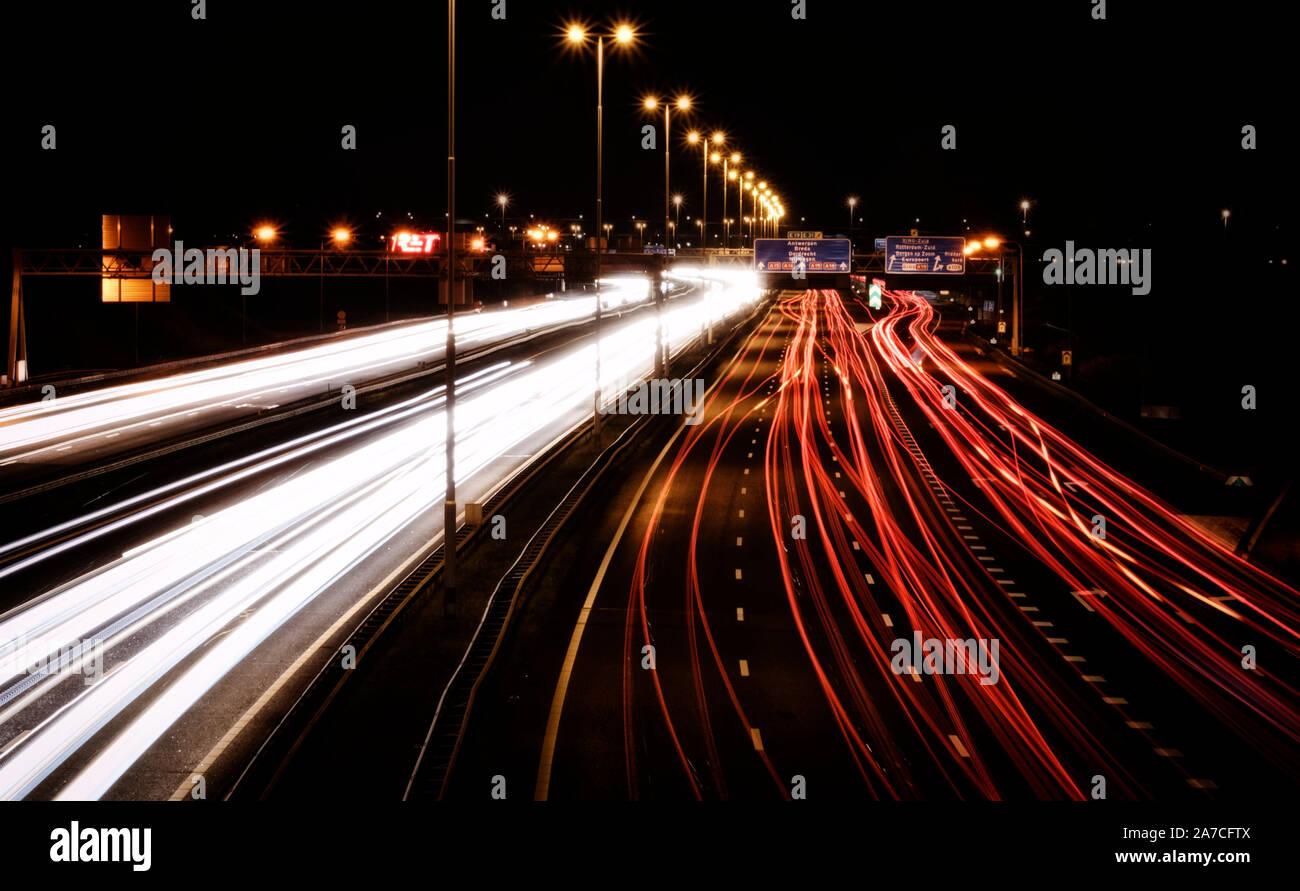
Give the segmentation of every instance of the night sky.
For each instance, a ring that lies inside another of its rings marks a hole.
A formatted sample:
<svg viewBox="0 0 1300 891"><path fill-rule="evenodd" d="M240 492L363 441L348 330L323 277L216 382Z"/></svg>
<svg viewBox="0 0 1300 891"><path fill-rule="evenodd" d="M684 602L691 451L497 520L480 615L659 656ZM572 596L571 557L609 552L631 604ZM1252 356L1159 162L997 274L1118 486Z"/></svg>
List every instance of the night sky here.
<svg viewBox="0 0 1300 891"><path fill-rule="evenodd" d="M496 226L495 193L511 194L510 216L557 222L594 217L595 64L561 45L563 22L634 20L643 34L635 53L610 52L606 67L606 219L631 234L633 217L662 221L662 153L641 150L642 95L687 90L698 103L690 124L726 131L734 148L783 195L792 225L838 233L847 229L847 196L861 198L854 235L989 233L1019 235L1021 198L1030 199L1030 257L1072 238L1079 246L1152 248L1154 291L1144 298L1116 288L1074 293L1070 321L1085 339L1079 350L1138 356L1151 380L1173 376L1181 399L1194 400L1210 381L1282 377L1295 332L1296 208L1293 50L1271 4L1108 3L1106 21L1092 20L1090 0L1025 3L842 3L808 0L806 21L793 20L789 0L629 4L507 1L505 22L491 19L492 0L460 0L458 32L458 219ZM12 99L4 124L7 160L6 244L31 247L94 245L102 212L165 212L191 245L276 220L290 245L311 249L333 223L348 222L377 247L394 220L437 228L444 213L446 8L442 3L320 5L209 1L206 21L192 21L187 0L123 4L35 4L25 12L6 8L9 37L42 50L4 61ZM672 189L687 196L682 218L698 213L701 161L681 143L677 119ZM1030 271L1028 298L1049 318L1064 321L1057 293L1045 292ZM58 150L40 151L40 126L58 126ZM340 150L342 124L358 127L358 150ZM940 150L940 128L957 126L957 150ZM1245 123L1258 128L1258 150L1240 148ZM1233 212L1225 234L1220 211Z"/></svg>

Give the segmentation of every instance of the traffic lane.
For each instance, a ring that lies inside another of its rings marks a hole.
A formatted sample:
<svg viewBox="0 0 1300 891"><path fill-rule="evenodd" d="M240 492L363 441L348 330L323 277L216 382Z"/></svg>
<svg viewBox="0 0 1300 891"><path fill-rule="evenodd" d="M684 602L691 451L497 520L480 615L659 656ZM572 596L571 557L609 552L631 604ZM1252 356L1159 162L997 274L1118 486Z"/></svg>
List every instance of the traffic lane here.
<svg viewBox="0 0 1300 891"><path fill-rule="evenodd" d="M14 488L49 468L57 469L94 463L151 443L254 416L325 393L339 392L345 386L357 386L442 360L446 337L446 319L436 319L411 326L161 378L91 390L0 410L0 475ZM530 341L538 334L590 325L594 299L579 297L552 301L523 309L467 314L456 319L461 360L504 346ZM610 304L609 312L622 314L645 306L644 295L631 296L626 281L615 280L603 301ZM677 290L672 297L686 296L690 290Z"/></svg>
<svg viewBox="0 0 1300 891"><path fill-rule="evenodd" d="M584 401L580 398L576 397L565 404L574 406L566 411L557 412L550 409L545 410L546 424L539 428L543 433L538 435L537 441L533 443L526 441L511 447L517 451L522 446L526 449L540 449L545 446L556 433L556 425L572 425L585 415ZM553 378L553 372L540 367L536 372L526 371L520 375L522 381L529 386L536 386L526 382L540 374L546 380L549 373ZM475 491L477 480L473 477L469 477L462 490L470 498L481 497L481 493ZM625 339L629 336L643 338L639 328L634 328L619 334L607 334L606 337L616 337L621 336ZM505 398L498 394L496 390L507 390L514 385L507 381L495 385L492 389L493 398ZM464 417L469 418L474 412L473 399L460 406L457 412L470 412ZM498 416L493 423L510 425L512 422L508 417ZM525 457L533 452L529 451L523 455L498 456L512 459ZM579 380L569 372L565 372L565 377L572 382ZM499 442L507 443L512 441L513 436L503 436ZM469 435L480 435L474 433L474 426L471 422L468 427ZM512 405L526 405L512 398L508 400ZM564 390L554 391L548 387L549 392L553 397L557 391L563 397ZM580 351L573 354L575 359L580 360L584 354ZM232 634L239 634L242 629L236 627ZM562 371L563 361L555 367ZM461 429L466 429L464 420ZM621 348L627 351L627 344ZM465 467L462 454L462 468ZM623 355L632 355L628 351ZM580 383L572 385L582 387ZM311 571L318 571L314 566ZM486 469L491 470L490 464ZM536 405L532 410L536 412Z"/></svg>
<svg viewBox="0 0 1300 891"><path fill-rule="evenodd" d="M1255 792L1267 790L1286 775L1269 767L1242 745L1244 741L1207 713L1205 707L1143 658L1092 606L1101 591L1073 591L1002 527L986 496L1000 480L983 478L972 480L938 435L926 436L927 454L966 515L966 537L1000 565L1014 571L1021 607L1034 610L1034 620L1047 629L1046 640L1060 650L1058 655L1078 666L1082 678L1095 687L1094 698L1108 706L1098 718L1125 730L1116 744L1119 751L1127 751L1125 763L1143 766L1137 775L1162 795L1176 795L1188 788L1205 791L1218 787ZM899 402L918 429L918 440L933 429L904 389Z"/></svg>
<svg viewBox="0 0 1300 891"><path fill-rule="evenodd" d="M587 417L584 387L566 363L568 352L550 363L565 371L565 380L577 381L579 396L569 401L573 408L564 411L544 410L546 424L510 447L509 451L484 467L481 471L458 482L458 493L468 501L485 501L522 463L547 451L557 437ZM394 560L415 555L376 583L363 602L353 595L351 611L337 619L324 636L303 647L301 638L289 641L283 648L285 653L322 654L330 658L324 637L346 632L364 612L360 608L383 594L420 554L419 543L436 539L442 511L437 505L419 522L433 522L434 535L425 529L401 529L408 543L387 549L382 556ZM175 778L176 747L161 741L145 754L110 792L111 797L153 797ZM210 784L224 772L233 772L251 753L250 747L262 738L261 732L233 736L226 733L198 764L207 772ZM375 551L368 558L363 576L355 570L340 578L342 606L349 604L347 591L361 580L363 588L390 568ZM232 726L239 730L265 714L270 721L278 713L268 708L265 695L239 715ZM232 674L222 678L223 686L237 696L249 689L260 690L263 678L248 680ZM608 350L620 349L624 357L637 355L637 348L618 340L617 333L605 332ZM299 660L293 682L306 682L315 672L308 661ZM272 671L285 664L273 640L266 651ZM640 343L646 343L641 325L623 332L623 341L632 336ZM691 348L691 342L677 332L675 355ZM275 683L289 683L288 672L281 672ZM188 788L184 783L172 793L183 797ZM539 356L537 365L544 369L549 357ZM302 633L307 629L289 628L286 633ZM522 406L526 404L512 399L509 404ZM509 425L512 420L502 417L501 422ZM671 325L673 317L665 317L665 323ZM240 668L256 669L251 663ZM576 353L580 358L587 355L580 350ZM495 385L494 391L509 384ZM233 712L227 712L223 719L233 716Z"/></svg>
<svg viewBox="0 0 1300 891"><path fill-rule="evenodd" d="M407 410L407 403L441 391L442 375L430 374L389 388L358 395L353 404L340 396L335 404L210 441L116 470L96 475L0 505L0 524L21 532L24 537L0 544L0 570L31 552L118 522L124 514L142 514L159 502L211 484L211 477L270 453L321 438L346 426L375 423L374 419ZM527 342L457 363L462 387L506 363L541 362L570 348L594 344L594 331L589 327L536 336ZM637 312L619 311L604 321L605 334L615 334L638 320ZM80 561L58 564L64 579L75 577ZM16 586L5 589L10 598L17 598L25 588ZM106 510L111 504L130 505L130 510ZM340 423L340 417L354 419L347 425Z"/></svg>
<svg viewBox="0 0 1300 891"><path fill-rule="evenodd" d="M840 748L822 743L838 736L829 710L819 708L821 696L789 618L789 601L774 569L771 530L761 499L761 454L769 415L761 409L732 441L713 476L698 544L701 600L722 668L719 672L696 615L696 643L692 650L684 592L689 588L683 555L689 553L691 525L707 469L705 456L692 451L669 492L647 575L653 580L646 594L656 650L657 671L676 731L684 748L685 766L665 722L649 672L640 668L639 636L631 676L635 700L632 718L635 741L631 782L622 741L622 673L628 617L628 593L635 583L637 546L655 512L643 501L602 588L579 653L561 724L551 783L552 797L694 797L693 780L703 797L780 798L793 775L820 765L820 779L831 770L846 776L852 769ZM777 769L778 782L760 756L760 748L794 749L789 764ZM724 675L738 695L750 727L740 722L723 680ZM661 470L649 492L660 490L668 475ZM845 789L844 783L826 782L820 789ZM729 386L719 394L719 401L735 398ZM820 761L800 757L811 746ZM692 666L692 651L700 661L699 675ZM769 396L776 390L771 381L764 387ZM762 374L776 370L770 359ZM771 321L752 338L763 337Z"/></svg>

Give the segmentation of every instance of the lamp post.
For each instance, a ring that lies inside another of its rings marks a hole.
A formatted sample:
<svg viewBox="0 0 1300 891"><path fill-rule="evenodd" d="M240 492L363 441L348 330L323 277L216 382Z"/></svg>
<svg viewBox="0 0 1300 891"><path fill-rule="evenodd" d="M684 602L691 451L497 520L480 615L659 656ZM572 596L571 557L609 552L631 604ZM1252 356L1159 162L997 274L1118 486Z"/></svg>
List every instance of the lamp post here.
<svg viewBox="0 0 1300 891"><path fill-rule="evenodd" d="M447 296L448 303L445 355L445 476L446 490L444 504L444 581L447 605L454 603L457 580L456 526L457 512L455 481L455 336L454 331L455 297L455 39L456 0L448 0L448 107L447 126L448 146L447 169Z"/></svg>
<svg viewBox="0 0 1300 891"><path fill-rule="evenodd" d="M1023 297L1023 247L1019 242L999 239L995 236L989 236L982 241L974 240L968 243L964 251L968 254L978 252L983 248L991 251L1009 245L1015 248L1017 264L1012 300L1011 351L1013 356L1019 356L1022 349L1021 324ZM999 266L998 285L999 289L998 312L1001 317L1001 271L1005 263L1005 251L999 255Z"/></svg>
<svg viewBox="0 0 1300 891"><path fill-rule="evenodd" d="M667 243L670 222L669 217L670 203L675 200L680 208L680 195L675 198L671 197L670 182L671 117L671 111L674 103L680 112L687 113L693 104L689 96L681 95L673 102L663 102L665 127L664 136L665 184L664 188L665 204L665 225L664 236ZM650 96L643 101L643 106L650 111L654 111L660 103L656 97Z"/></svg>
<svg viewBox="0 0 1300 891"><path fill-rule="evenodd" d="M596 38L597 77L596 142L596 218L597 228L608 232L608 225L603 223L603 78L605 34L598 34ZM593 432L598 440L601 433L601 365L600 361L602 306L601 284L602 258L605 246L597 252L596 271L596 374L594 395ZM636 33L630 25L617 23L612 26L608 35L615 45L627 46L635 41ZM565 29L565 38L572 47L585 46L589 39L588 28L574 22Z"/></svg>
<svg viewBox="0 0 1300 891"><path fill-rule="evenodd" d="M850 196L847 201L849 212L849 235L851 241L852 237L855 210L858 199L854 196Z"/></svg>
<svg viewBox="0 0 1300 891"><path fill-rule="evenodd" d="M504 236L506 228L506 209L509 203L509 196L504 193L499 193L496 199L501 211L501 230Z"/></svg>
<svg viewBox="0 0 1300 891"><path fill-rule="evenodd" d="M319 289L318 322L319 332L324 334L323 321L323 289L324 271L325 241L323 238L320 243L319 265L319 279L320 285ZM334 245L340 248L351 240L351 231L342 227L335 227L331 232L330 238Z"/></svg>
<svg viewBox="0 0 1300 891"><path fill-rule="evenodd" d="M730 175L729 168L729 164L739 163L741 159L741 155L737 152L733 152L730 156L723 156L723 175L722 182L723 186L722 209L722 214L724 225L724 232L728 233L724 235L724 248L730 248L729 238L729 231L726 225L727 203L727 183Z"/></svg>
<svg viewBox="0 0 1300 891"><path fill-rule="evenodd" d="M635 225L639 234L639 240L640 248L644 253L644 232L646 224L644 221L638 221Z"/></svg>

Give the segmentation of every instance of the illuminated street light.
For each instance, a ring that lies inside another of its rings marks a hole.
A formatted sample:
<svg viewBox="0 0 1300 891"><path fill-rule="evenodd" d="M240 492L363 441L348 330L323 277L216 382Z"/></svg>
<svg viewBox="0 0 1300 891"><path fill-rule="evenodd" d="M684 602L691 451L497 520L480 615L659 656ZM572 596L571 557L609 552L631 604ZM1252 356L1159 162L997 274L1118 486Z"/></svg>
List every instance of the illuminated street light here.
<svg viewBox="0 0 1300 891"><path fill-rule="evenodd" d="M597 180L597 227L602 229L603 211L603 80L605 33L596 34L597 90L596 176ZM596 302L595 313L597 350L596 355L593 421L593 430L598 440L601 430L601 417L600 354L602 310L601 289L602 258L607 246L597 252L596 265ZM611 25L608 33L615 45L628 47L634 44L637 36L634 26L626 22L616 22ZM574 21L564 28L565 39L572 48L584 47L590 38L590 28L582 23Z"/></svg>
<svg viewBox="0 0 1300 891"><path fill-rule="evenodd" d="M692 108L693 100L688 95L682 94L673 102L661 102L657 97L651 96L645 98L643 102L644 108L652 112L662 103L664 111L664 135L665 185L664 189L665 201L665 243L668 239L671 188L670 183L671 120L671 110L675 104L679 112L686 113Z"/></svg>
<svg viewBox="0 0 1300 891"><path fill-rule="evenodd" d="M496 196L496 200L501 210L502 230L504 233L506 226L506 209L509 203L509 196L505 193L500 193Z"/></svg>
<svg viewBox="0 0 1300 891"><path fill-rule="evenodd" d="M277 236L277 231L273 226L267 225L261 225L255 231L255 236L257 240L266 243L274 241Z"/></svg>

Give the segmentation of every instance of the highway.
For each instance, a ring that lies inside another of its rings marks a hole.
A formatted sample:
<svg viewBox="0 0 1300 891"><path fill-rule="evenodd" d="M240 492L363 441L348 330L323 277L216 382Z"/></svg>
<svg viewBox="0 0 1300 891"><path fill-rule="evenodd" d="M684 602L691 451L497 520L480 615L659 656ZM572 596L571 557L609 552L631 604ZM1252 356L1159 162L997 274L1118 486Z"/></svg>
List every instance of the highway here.
<svg viewBox="0 0 1300 891"><path fill-rule="evenodd" d="M1293 585L1240 558L1172 505L1183 493L1156 494L1136 480L1168 476L1135 450L1096 455L977 371L936 333L942 321L933 306L909 292L888 292L885 310L874 313L849 291L784 292L710 393L703 424L680 431L611 502L619 506L583 534L609 548L554 567L560 618L538 619L502 659L482 691L450 789L453 798L483 795L490 775L504 773L548 799L1048 799L1200 799L1283 794L1296 783L1298 593ZM949 652L947 666L920 655L932 640ZM920 640L914 661L899 655Z"/></svg>
<svg viewBox="0 0 1300 891"><path fill-rule="evenodd" d="M445 426L443 388L420 380L394 398L259 436L255 447L240 439L235 455L204 449L130 480L83 483L59 503L65 514L0 546L8 611L0 615L0 798L165 798L230 739L304 663L331 657L322 647L413 560L441 540ZM640 310L607 319L599 341L588 324L577 325L557 343L514 345L464 365L456 386L457 490L466 501L482 500L572 428L589 419L598 351L603 391L611 397L652 372L658 313ZM434 322L423 326L165 381L108 388L63 407L38 406L8 414L15 453L37 461L42 451L82 447L123 412L146 430L152 417L183 424L186 413L220 399L206 425L277 385L307 388L342 369L369 375L414 359L428 344ZM725 326L759 297L748 278L724 273L663 306L663 334L675 355L702 337L708 319ZM581 298L543 307L466 317L467 343L503 343L534 325L550 329L590 314L595 302ZM645 300L647 289L642 284L606 297L610 309ZM8 516L32 522L19 503Z"/></svg>
<svg viewBox="0 0 1300 891"><path fill-rule="evenodd" d="M359 387L374 380L442 361L446 340L446 318L436 318L274 354L161 377L58 396L57 387L52 398L0 410L0 472L11 485L24 478L23 472L96 462L146 444L257 415L326 392L337 392L345 385ZM463 360L540 333L590 323L595 311L595 296L551 299L525 307L462 314L456 322L457 344ZM651 295L644 279L617 276L605 281L601 304L608 313L643 304ZM673 293L683 292L688 283L676 280Z"/></svg>

